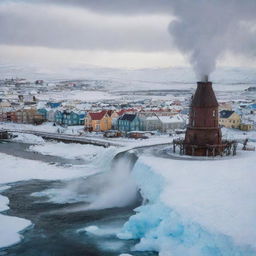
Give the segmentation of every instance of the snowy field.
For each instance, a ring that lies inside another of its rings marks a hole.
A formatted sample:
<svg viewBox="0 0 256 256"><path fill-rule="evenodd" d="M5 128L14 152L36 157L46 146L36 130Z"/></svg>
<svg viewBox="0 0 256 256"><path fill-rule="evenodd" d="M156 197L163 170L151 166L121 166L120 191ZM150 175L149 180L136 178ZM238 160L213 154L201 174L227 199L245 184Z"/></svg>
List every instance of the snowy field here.
<svg viewBox="0 0 256 256"><path fill-rule="evenodd" d="M92 102L104 100L111 100L116 99L119 97L109 94L111 93L99 91L84 91L78 90L80 91L73 91L68 93L64 91L60 92L55 92L54 94L51 92L46 93L42 95L38 95L38 99L41 100L47 100L52 99L57 101L62 100L79 100L88 102Z"/></svg>
<svg viewBox="0 0 256 256"><path fill-rule="evenodd" d="M131 90L167 89L187 89L193 87L197 80L192 68L182 67L155 68L141 69L119 69L84 66L79 65L79 67L62 67L61 69L51 70L42 69L40 66L34 66L27 65L20 66L0 64L0 78L15 77L23 77L34 80L39 79L43 79L49 82L53 81L72 79L86 79L87 83L90 79L94 83L96 81L109 90ZM220 67L212 75L211 79L216 85L216 90L227 90L245 90L250 84L254 84L256 75L255 69L251 68L232 67L228 68Z"/></svg>
<svg viewBox="0 0 256 256"><path fill-rule="evenodd" d="M256 191L255 187L256 171L255 165L256 153L239 151L236 157L218 160L198 161L163 159L152 157L141 157L133 169L133 175L144 196L150 203L135 209L136 213L125 225L122 232L118 236L122 239L129 239L134 238L141 240L136 246L134 250L159 251L161 256L183 255L192 256L216 256L223 255L227 256L242 255L247 256L256 255L256 239L255 222L256 208L255 199Z"/></svg>

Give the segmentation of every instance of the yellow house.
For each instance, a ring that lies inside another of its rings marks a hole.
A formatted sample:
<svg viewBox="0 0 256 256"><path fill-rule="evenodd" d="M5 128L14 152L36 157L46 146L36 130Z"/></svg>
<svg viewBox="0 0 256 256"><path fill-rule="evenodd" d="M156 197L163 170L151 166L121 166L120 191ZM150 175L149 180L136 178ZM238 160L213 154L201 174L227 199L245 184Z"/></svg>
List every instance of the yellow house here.
<svg viewBox="0 0 256 256"><path fill-rule="evenodd" d="M222 110L221 112L220 110L219 123L220 125L227 128L236 128L236 129L240 128L241 121L241 117L234 111L226 110Z"/></svg>
<svg viewBox="0 0 256 256"><path fill-rule="evenodd" d="M111 116L109 116L107 111L102 111L100 112L96 112L92 113L92 112L88 114L85 118L85 130L92 131L106 131L112 128L112 120Z"/></svg>
<svg viewBox="0 0 256 256"><path fill-rule="evenodd" d="M241 129L239 130L245 131L249 131L253 129L253 124L247 123L241 123L239 128Z"/></svg>

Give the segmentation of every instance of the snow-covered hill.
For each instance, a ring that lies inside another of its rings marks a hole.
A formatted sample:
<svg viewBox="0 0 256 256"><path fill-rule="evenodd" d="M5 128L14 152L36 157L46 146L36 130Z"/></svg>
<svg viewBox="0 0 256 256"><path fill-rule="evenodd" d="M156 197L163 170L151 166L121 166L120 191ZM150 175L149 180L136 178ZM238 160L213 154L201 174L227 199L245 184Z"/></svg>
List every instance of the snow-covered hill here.
<svg viewBox="0 0 256 256"><path fill-rule="evenodd" d="M131 70L107 68L95 67L90 66L68 67L57 68L55 67L43 68L39 66L31 66L29 65L23 66L0 64L0 79L15 77L22 77L33 80L38 79L43 79L47 81L71 79L91 80L94 84L96 79L99 84L103 85L106 89L113 90L146 90L151 89L155 90L160 89L187 89L193 87L197 80L192 69L190 68L179 67L171 68L162 68ZM216 85L218 89L240 90L256 84L256 69L250 68L218 68L212 75L211 79Z"/></svg>

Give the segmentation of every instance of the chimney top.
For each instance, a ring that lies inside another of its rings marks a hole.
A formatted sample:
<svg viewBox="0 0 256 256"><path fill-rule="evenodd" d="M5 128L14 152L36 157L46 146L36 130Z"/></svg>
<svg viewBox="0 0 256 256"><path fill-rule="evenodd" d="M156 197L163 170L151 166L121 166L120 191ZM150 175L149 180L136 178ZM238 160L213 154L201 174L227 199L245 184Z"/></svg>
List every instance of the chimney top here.
<svg viewBox="0 0 256 256"><path fill-rule="evenodd" d="M208 75L204 75L203 78L203 82L208 82Z"/></svg>
<svg viewBox="0 0 256 256"><path fill-rule="evenodd" d="M208 82L198 82L197 84L197 88L192 101L192 106L197 107L218 107L218 103L214 92L212 86L212 82L206 81Z"/></svg>

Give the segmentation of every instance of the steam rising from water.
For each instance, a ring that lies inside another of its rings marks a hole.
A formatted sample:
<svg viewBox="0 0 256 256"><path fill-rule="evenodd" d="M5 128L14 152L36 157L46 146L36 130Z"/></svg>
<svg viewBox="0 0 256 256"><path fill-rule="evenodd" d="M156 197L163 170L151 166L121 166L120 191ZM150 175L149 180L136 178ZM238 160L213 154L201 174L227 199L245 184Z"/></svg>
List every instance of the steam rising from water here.
<svg viewBox="0 0 256 256"><path fill-rule="evenodd" d="M131 171L138 157L133 153L125 152L117 155L113 160L111 166L107 166L111 163L105 162L106 166L104 171L87 177L69 181L61 188L56 188L50 189L40 192L33 193L33 196L40 197L48 197L50 202L62 204L69 203L82 203L78 206L69 208L69 212L89 210L95 210L118 207L124 207L135 203L138 199L138 195L137 186L131 174Z"/></svg>
<svg viewBox="0 0 256 256"><path fill-rule="evenodd" d="M173 37L176 45L180 51L187 55L199 79L202 81L205 75L209 75L214 71L218 59L227 52L233 52L237 54L247 54L250 56L256 55L255 45L256 43L256 28L255 24L256 20L256 4L255 0L214 0L197 0L193 1L189 0L172 0L172 6L176 20L169 25L169 30Z"/></svg>
<svg viewBox="0 0 256 256"><path fill-rule="evenodd" d="M135 202L137 197L137 186L134 180L131 176L131 171L133 166L136 161L133 154L126 153L119 158L115 160L112 171L108 173L102 183L103 184L98 184L102 189L101 193L98 194L94 200L86 209L100 209L116 207L123 207L131 204Z"/></svg>

